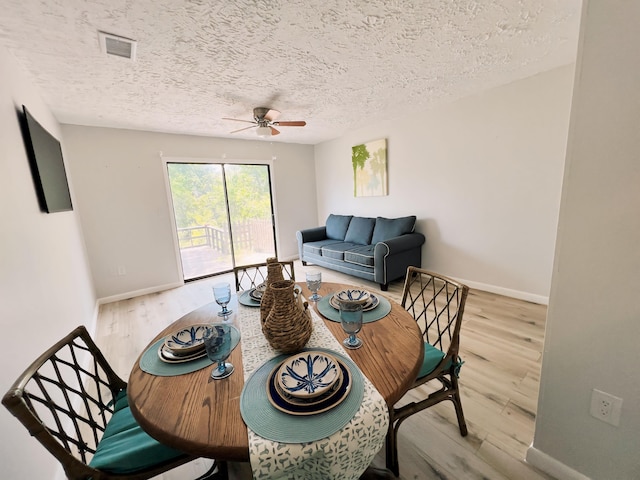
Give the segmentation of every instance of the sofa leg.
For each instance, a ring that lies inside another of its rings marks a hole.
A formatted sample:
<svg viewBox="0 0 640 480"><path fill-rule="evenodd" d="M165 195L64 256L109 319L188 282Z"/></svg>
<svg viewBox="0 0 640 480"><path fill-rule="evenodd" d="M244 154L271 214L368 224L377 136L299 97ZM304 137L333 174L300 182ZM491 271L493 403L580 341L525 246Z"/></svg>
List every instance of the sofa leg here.
<svg viewBox="0 0 640 480"><path fill-rule="evenodd" d="M384 284L380 284L380 287L381 291L388 291L388 283Z"/></svg>
<svg viewBox="0 0 640 480"><path fill-rule="evenodd" d="M307 266L307 262L305 261L303 261L301 262L303 266Z"/></svg>

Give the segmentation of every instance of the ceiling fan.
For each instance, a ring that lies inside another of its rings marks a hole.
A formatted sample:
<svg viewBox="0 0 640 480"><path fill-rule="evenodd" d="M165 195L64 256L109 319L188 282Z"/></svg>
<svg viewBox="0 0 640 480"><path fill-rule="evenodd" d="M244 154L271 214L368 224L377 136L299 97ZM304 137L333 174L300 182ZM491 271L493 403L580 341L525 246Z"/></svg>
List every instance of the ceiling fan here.
<svg viewBox="0 0 640 480"><path fill-rule="evenodd" d="M253 124L250 126L229 132L234 133L257 127L257 134L261 137L267 137L280 134L280 131L273 127L278 126L278 127L289 126L306 126L306 121L276 121L280 114L279 111L265 107L257 107L253 109L253 114L254 120L252 121L224 117L223 119L226 120L238 121Z"/></svg>

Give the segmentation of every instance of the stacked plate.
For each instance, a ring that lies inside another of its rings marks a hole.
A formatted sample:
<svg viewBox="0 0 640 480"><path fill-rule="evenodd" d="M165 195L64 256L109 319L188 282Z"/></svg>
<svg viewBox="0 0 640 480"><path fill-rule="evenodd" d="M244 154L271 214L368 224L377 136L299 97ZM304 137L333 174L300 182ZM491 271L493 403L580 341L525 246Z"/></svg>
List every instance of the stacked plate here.
<svg viewBox="0 0 640 480"><path fill-rule="evenodd" d="M262 283L257 286L249 291L249 296L254 300L258 302L260 302L263 294L266 288L266 283Z"/></svg>
<svg viewBox="0 0 640 480"><path fill-rule="evenodd" d="M327 411L338 405L346 398L350 391L352 382L349 370L343 362L325 352L315 351L307 351L289 357L275 367L269 375L267 381L267 396L270 402L276 409L292 415L313 415Z"/></svg>
<svg viewBox="0 0 640 480"><path fill-rule="evenodd" d="M341 309L339 305L340 301L353 301L362 303L364 312L369 311L377 307L379 303L379 298L372 293L365 290L353 289L349 289L338 292L332 295L329 300L330 305L337 310Z"/></svg>
<svg viewBox="0 0 640 480"><path fill-rule="evenodd" d="M188 327L181 329L167 336L159 348L158 355L161 360L167 363L182 363L201 358L207 355L204 346L204 334L209 327L206 325L193 325Z"/></svg>

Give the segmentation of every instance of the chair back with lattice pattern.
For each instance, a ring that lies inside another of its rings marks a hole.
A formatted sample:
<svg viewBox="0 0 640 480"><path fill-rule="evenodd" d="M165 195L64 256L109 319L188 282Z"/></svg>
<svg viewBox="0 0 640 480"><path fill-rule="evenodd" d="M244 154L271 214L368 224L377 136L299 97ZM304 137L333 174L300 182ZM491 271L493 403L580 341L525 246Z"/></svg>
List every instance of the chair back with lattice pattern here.
<svg viewBox="0 0 640 480"><path fill-rule="evenodd" d="M259 263L255 264L235 267L234 272L236 287L236 291L246 291L256 287L267 280L267 263ZM290 280L295 281L294 262L292 261L288 261L286 262L278 262L282 268L283 276L285 280Z"/></svg>
<svg viewBox="0 0 640 480"><path fill-rule="evenodd" d="M414 318L422 331L425 342L437 348L446 354L444 362L450 360L456 361L459 347L459 337L466 298L468 294L468 287L449 278L420 268L411 266L407 271L401 304Z"/></svg>
<svg viewBox="0 0 640 480"><path fill-rule="evenodd" d="M94 453L114 410L114 397L126 388L126 384L112 369L89 335L84 326L80 326L49 349L30 365L3 397L2 402L10 412L22 422L31 434L61 462L69 478L82 478L94 470L87 466Z"/></svg>

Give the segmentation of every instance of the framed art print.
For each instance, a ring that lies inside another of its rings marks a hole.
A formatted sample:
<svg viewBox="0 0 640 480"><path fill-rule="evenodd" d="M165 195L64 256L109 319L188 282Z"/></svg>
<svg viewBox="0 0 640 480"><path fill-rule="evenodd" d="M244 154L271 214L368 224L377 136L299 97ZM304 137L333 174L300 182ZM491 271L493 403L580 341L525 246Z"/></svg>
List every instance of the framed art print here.
<svg viewBox="0 0 640 480"><path fill-rule="evenodd" d="M352 164L354 175L354 197L375 196L384 196L388 195L387 163L387 155L386 138L373 141L352 147Z"/></svg>

